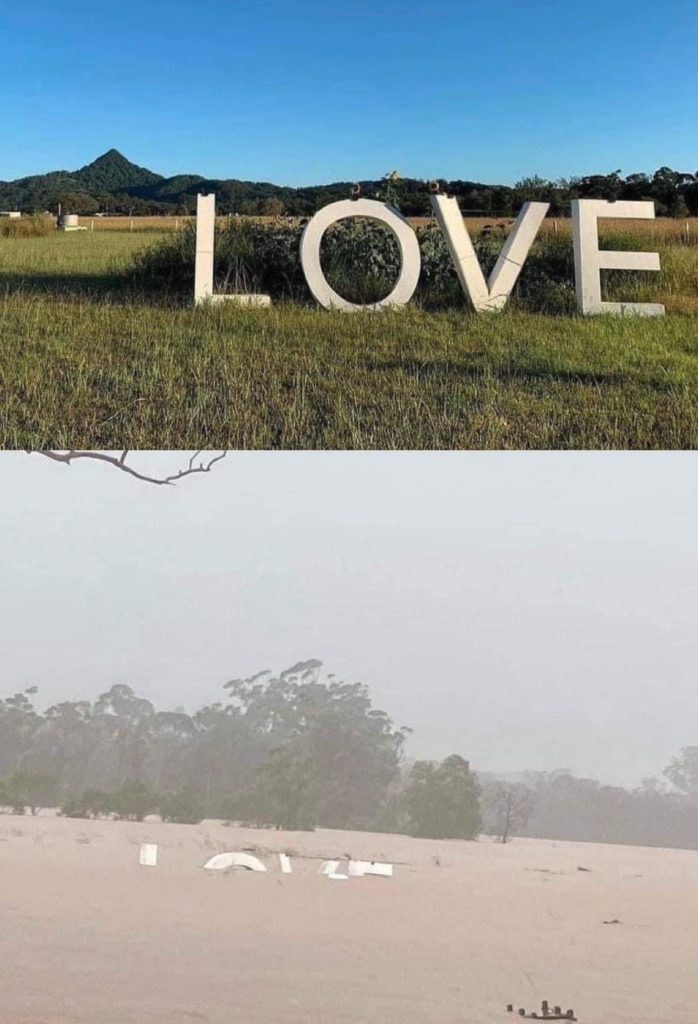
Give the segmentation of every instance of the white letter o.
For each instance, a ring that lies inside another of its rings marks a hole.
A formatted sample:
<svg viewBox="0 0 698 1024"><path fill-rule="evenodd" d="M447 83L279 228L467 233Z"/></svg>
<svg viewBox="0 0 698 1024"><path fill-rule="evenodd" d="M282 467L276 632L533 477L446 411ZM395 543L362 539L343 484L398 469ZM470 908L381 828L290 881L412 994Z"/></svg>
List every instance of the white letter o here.
<svg viewBox="0 0 698 1024"><path fill-rule="evenodd" d="M300 253L302 267L310 290L317 301L326 308L337 308L343 311L375 310L404 305L409 302L417 286L421 267L419 244L415 233L405 218L391 206L374 200L359 199L335 202L321 209L308 223L301 238ZM323 235L330 225L340 220L359 216L368 217L385 223L396 234L401 254L401 269L399 277L393 290L385 299L370 305L355 304L346 300L331 288L323 273L320 260L320 246Z"/></svg>

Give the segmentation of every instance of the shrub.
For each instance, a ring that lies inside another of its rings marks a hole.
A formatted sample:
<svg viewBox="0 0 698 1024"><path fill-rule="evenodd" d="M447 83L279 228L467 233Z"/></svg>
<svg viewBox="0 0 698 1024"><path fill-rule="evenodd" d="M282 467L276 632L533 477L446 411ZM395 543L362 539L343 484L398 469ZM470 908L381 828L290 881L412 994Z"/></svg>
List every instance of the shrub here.
<svg viewBox="0 0 698 1024"><path fill-rule="evenodd" d="M303 226L296 224L266 224L239 218L217 232L214 273L216 291L265 292L275 300L312 301L301 266L299 250ZM399 248L393 233L380 223L364 219L348 219L330 228L323 237L321 254L324 273L332 288L350 301L370 305L389 294L400 272ZM511 307L536 313L567 315L576 312L573 245L567 232L558 235L544 234L535 240L510 299ZM195 226L191 225L134 256L133 269L140 285L182 293L194 290ZM422 308L437 309L467 305L443 234L435 224L417 228L423 266L414 300ZM485 277L490 275L512 225L493 225L472 233L473 243ZM637 301L638 292L651 299L661 284L657 274L643 283L635 273L607 272L603 281L611 299L615 293ZM622 249L657 248L652 238L615 232L602 238L603 247Z"/></svg>
<svg viewBox="0 0 698 1024"><path fill-rule="evenodd" d="M79 818L97 818L101 815L109 812L111 800L110 794L96 789L88 789L79 797L74 796L65 801L61 808L59 813L63 816Z"/></svg>
<svg viewBox="0 0 698 1024"><path fill-rule="evenodd" d="M278 300L310 301L311 297L301 266L299 251L303 226L296 224L264 224L239 218L217 232L214 271L215 289L221 292L263 292ZM379 300L391 291L400 269L399 250L392 232L373 221L351 220L330 229L324 236L321 251L324 272L330 284L347 299L359 303L371 303ZM159 241L155 246L140 252L134 258L133 269L138 285L181 292L194 290L195 226L188 225L180 231Z"/></svg>
<svg viewBox="0 0 698 1024"><path fill-rule="evenodd" d="M515 288L515 300L530 311L547 314L568 315L576 311L573 246L569 237L546 237L535 241Z"/></svg>
<svg viewBox="0 0 698 1024"><path fill-rule="evenodd" d="M159 812L164 822L195 824L199 824L205 816L205 810L203 800L199 794L187 790L167 794L160 799Z"/></svg>
<svg viewBox="0 0 698 1024"><path fill-rule="evenodd" d="M108 797L109 810L114 812L120 819L142 821L147 815L157 810L157 798L146 783L140 780L132 779L126 779L120 788Z"/></svg>
<svg viewBox="0 0 698 1024"><path fill-rule="evenodd" d="M2 786L0 790L0 803L12 807L13 814L24 815L27 806L33 816L44 806L52 806L56 796L56 786L54 780L48 776L24 771L16 771Z"/></svg>

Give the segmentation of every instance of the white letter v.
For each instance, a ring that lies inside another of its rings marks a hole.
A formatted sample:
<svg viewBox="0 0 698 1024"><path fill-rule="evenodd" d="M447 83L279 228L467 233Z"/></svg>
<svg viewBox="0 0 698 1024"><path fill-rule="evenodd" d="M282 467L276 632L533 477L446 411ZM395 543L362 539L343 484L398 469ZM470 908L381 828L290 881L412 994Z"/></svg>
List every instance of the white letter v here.
<svg viewBox="0 0 698 1024"><path fill-rule="evenodd" d="M438 195L431 197L432 208L445 238L461 284L472 303L476 311L499 310L503 308L511 292L550 204L529 202L523 205L487 283L459 208L456 198Z"/></svg>

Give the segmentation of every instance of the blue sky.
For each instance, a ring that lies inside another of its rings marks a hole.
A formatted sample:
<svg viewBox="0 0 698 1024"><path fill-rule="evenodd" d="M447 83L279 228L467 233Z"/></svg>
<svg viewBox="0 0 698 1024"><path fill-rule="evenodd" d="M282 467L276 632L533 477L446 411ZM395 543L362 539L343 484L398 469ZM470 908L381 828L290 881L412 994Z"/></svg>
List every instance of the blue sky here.
<svg viewBox="0 0 698 1024"><path fill-rule="evenodd" d="M0 179L7 179L58 168L76 169L114 145L132 160L166 175L188 172L297 185L375 177L394 169L408 176L460 178L510 183L536 173L550 178L620 169L626 173L668 165L693 173L698 167L698 76L695 51L696 0L674 0L665 5L647 0L588 0L583 4L532 0L414 2L410 0L285 0L167 0L124 0L117 6L79 0L34 0L24 6L0 0Z"/></svg>

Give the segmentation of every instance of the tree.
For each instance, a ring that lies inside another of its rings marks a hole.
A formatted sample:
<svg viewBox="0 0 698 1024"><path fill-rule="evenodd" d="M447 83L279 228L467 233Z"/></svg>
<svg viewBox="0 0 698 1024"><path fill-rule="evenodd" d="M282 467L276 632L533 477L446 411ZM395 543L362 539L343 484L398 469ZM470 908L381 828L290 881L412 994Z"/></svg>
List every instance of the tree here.
<svg viewBox="0 0 698 1024"><path fill-rule="evenodd" d="M109 810L113 811L121 819L128 820L143 821L147 814L156 812L158 800L145 781L128 778L116 792L110 794L109 805Z"/></svg>
<svg viewBox="0 0 698 1024"><path fill-rule="evenodd" d="M36 691L33 687L25 691L0 700L0 775L5 775L19 768L23 761L23 756L33 747L42 724L42 718L35 710L30 699Z"/></svg>
<svg viewBox="0 0 698 1024"><path fill-rule="evenodd" d="M14 813L25 814L25 808L29 807L31 815L36 816L42 807L53 805L56 797L56 785L54 780L45 775L24 771L15 771L5 785L4 802L12 806Z"/></svg>
<svg viewBox="0 0 698 1024"><path fill-rule="evenodd" d="M470 770L469 762L455 753L438 764L432 761L417 761L412 767L404 799L409 816L409 835L426 838L475 838L480 831L481 823L479 804L480 788L477 778Z"/></svg>
<svg viewBox="0 0 698 1024"><path fill-rule="evenodd" d="M682 219L689 217L690 213L687 202L684 196L680 194L676 194L672 199L668 207L668 212L671 217Z"/></svg>
<svg viewBox="0 0 698 1024"><path fill-rule="evenodd" d="M551 193L554 189L553 184L547 180L537 176L533 176L522 179L515 184L516 195L520 202L541 202L549 201Z"/></svg>
<svg viewBox="0 0 698 1024"><path fill-rule="evenodd" d="M272 751L259 770L255 786L233 806L235 820L253 821L257 824L272 824L278 828L296 831L312 831L318 823L324 780L301 743L286 747L280 747Z"/></svg>
<svg viewBox="0 0 698 1024"><path fill-rule="evenodd" d="M160 798L158 809L160 815L165 822L192 824L198 824L203 820L205 813L203 798L199 794L189 790L184 790L179 792L169 793Z"/></svg>
<svg viewBox="0 0 698 1024"><path fill-rule="evenodd" d="M79 797L70 797L63 805L60 810L60 815L78 818L98 818L103 814L109 813L111 801L111 795L98 789L88 789Z"/></svg>
<svg viewBox="0 0 698 1024"><path fill-rule="evenodd" d="M619 169L605 175L594 175L583 177L578 181L578 188L582 198L598 198L613 201L622 198L624 183Z"/></svg>
<svg viewBox="0 0 698 1024"><path fill-rule="evenodd" d="M84 192L62 192L57 197L57 201L60 205L62 214L71 213L86 216L96 213L99 209L99 202L88 193Z"/></svg>
<svg viewBox="0 0 698 1024"><path fill-rule="evenodd" d="M93 707L93 717L96 728L101 734L101 741L107 745L111 745L121 777L139 779L144 778L147 772L147 762L153 731L154 708L150 702L137 696L131 688L124 684L116 684L100 696Z"/></svg>
<svg viewBox="0 0 698 1024"><path fill-rule="evenodd" d="M266 814L268 823L292 827L369 827L380 818L399 769L404 744L410 729L395 727L386 712L373 708L367 687L360 683L346 683L328 675L328 682L320 680L322 663L314 659L294 665L274 678L266 671L244 680L234 680L226 684L240 719L262 743L268 752L246 794L241 794L241 804L249 814Z"/></svg>
<svg viewBox="0 0 698 1024"><path fill-rule="evenodd" d="M285 208L284 209L284 204L280 199L273 197L269 197L261 202L260 207L260 215L276 217L283 216Z"/></svg>
<svg viewBox="0 0 698 1024"><path fill-rule="evenodd" d="M502 843L506 844L511 833L525 827L533 811L535 804L535 795L530 788L520 783L507 783L499 782L489 789L483 807L488 831L500 836Z"/></svg>
<svg viewBox="0 0 698 1024"><path fill-rule="evenodd" d="M651 184L653 197L657 203L661 214L682 217L687 215L688 211L684 194L686 189L694 180L694 175L673 171L670 167L662 166L654 173Z"/></svg>
<svg viewBox="0 0 698 1024"><path fill-rule="evenodd" d="M214 465L227 455L226 451L215 454L207 453L205 457L202 449L197 451L190 457L187 466L176 473L161 477L156 477L139 472L127 462L130 451L124 450L116 457L106 452L74 450L62 451L24 449L29 454L39 454L53 461L68 465L75 461L87 459L105 463L140 480L157 485L173 485L183 478L190 475L210 472Z"/></svg>
<svg viewBox="0 0 698 1024"><path fill-rule="evenodd" d="M692 797L698 798L698 745L682 748L679 756L675 757L663 773L679 790Z"/></svg>

